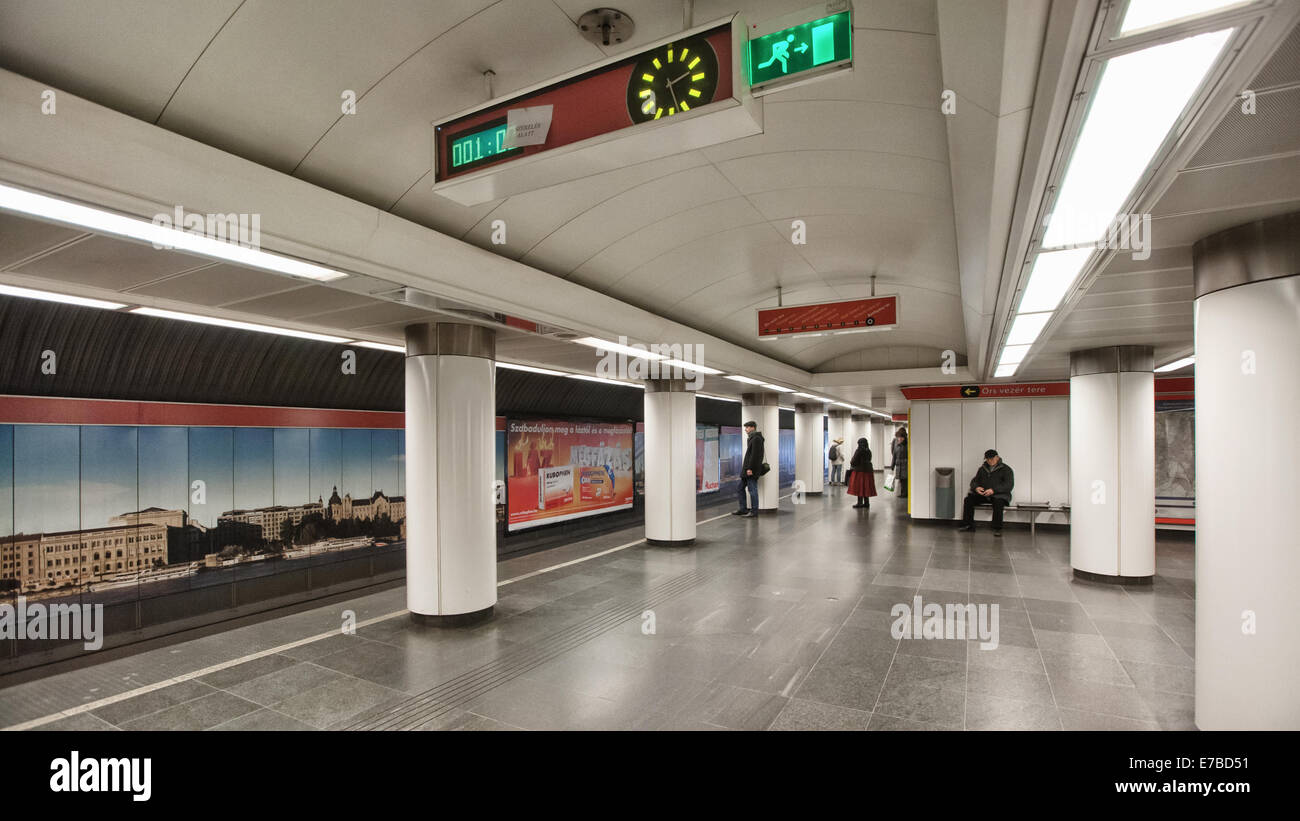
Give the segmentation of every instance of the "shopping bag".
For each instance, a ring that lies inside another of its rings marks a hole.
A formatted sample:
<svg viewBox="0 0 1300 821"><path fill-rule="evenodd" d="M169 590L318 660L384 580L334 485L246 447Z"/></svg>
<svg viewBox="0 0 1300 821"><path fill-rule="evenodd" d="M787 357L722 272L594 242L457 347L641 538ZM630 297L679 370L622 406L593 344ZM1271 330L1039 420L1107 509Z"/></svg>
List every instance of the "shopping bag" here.
<svg viewBox="0 0 1300 821"><path fill-rule="evenodd" d="M884 490L892 492L895 490L895 473L892 471L886 471L883 484Z"/></svg>

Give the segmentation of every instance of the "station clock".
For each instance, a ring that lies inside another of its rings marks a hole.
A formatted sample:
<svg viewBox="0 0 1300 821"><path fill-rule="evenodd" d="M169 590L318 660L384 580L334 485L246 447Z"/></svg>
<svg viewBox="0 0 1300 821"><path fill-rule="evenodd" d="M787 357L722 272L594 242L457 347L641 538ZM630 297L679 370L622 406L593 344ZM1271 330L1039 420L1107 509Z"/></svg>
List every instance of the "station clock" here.
<svg viewBox="0 0 1300 821"><path fill-rule="evenodd" d="M712 102L717 89L719 72L717 56L712 47L703 36L666 44L641 55L634 64L627 87L627 110L633 124L664 118Z"/></svg>

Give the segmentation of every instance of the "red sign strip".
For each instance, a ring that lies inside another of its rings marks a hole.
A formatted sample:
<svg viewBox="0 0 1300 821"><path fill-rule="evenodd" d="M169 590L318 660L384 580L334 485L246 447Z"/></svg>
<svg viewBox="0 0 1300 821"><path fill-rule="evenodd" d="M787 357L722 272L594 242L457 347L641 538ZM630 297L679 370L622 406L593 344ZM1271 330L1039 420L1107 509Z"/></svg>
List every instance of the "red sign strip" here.
<svg viewBox="0 0 1300 821"><path fill-rule="evenodd" d="M991 385L954 385L907 387L901 389L904 396L910 400L978 399L1049 397L1069 396L1070 382L1045 382L1039 383L995 384Z"/></svg>
<svg viewBox="0 0 1300 821"><path fill-rule="evenodd" d="M760 337L768 336L838 330L889 327L897 324L897 295L837 302L763 309L758 310L758 333Z"/></svg>
<svg viewBox="0 0 1300 821"><path fill-rule="evenodd" d="M152 402L45 397L0 396L0 424L120 425L320 428L358 428L403 429L404 413L398 412Z"/></svg>

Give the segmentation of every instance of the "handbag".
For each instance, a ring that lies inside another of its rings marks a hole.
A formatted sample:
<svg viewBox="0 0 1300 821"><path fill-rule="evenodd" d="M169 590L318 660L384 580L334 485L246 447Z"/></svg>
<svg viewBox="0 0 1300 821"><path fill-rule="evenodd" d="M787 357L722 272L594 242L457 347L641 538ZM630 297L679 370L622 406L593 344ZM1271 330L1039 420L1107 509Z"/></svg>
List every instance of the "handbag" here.
<svg viewBox="0 0 1300 821"><path fill-rule="evenodd" d="M758 473L759 476L763 476L770 472L770 466L767 462L763 462Z"/></svg>
<svg viewBox="0 0 1300 821"><path fill-rule="evenodd" d="M895 490L895 484L896 474L892 471L886 471L883 486L884 489L891 492Z"/></svg>

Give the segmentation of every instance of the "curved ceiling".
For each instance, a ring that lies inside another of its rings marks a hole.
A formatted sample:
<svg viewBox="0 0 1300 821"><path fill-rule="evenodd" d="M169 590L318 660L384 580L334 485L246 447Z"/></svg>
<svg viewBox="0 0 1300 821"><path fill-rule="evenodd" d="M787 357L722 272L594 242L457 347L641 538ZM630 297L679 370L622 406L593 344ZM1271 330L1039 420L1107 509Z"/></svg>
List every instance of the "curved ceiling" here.
<svg viewBox="0 0 1300 821"><path fill-rule="evenodd" d="M764 134L471 207L459 206L431 192L431 122L487 100L483 69L495 72L495 94L504 94L665 36L682 27L682 4L676 0L626 0L618 5L637 22L635 38L616 49L603 49L579 37L574 20L589 7L587 0L391 0L364 4L346 0L216 0L198 5L115 0L93 17L72 0L8 0L0 11L0 66L339 193L807 370L865 357L876 361L938 350L966 351L947 128L937 103L943 90L935 4L897 0L862 3L854 10L854 72L764 97ZM755 308L777 305L777 286L786 304L866 296L873 273L877 292L901 295L902 323L885 333L760 342L754 337ZM751 22L800 11L799 1L696 2L697 23L741 11ZM490 244L490 223L506 220L508 243ZM807 223L807 245L791 244L791 221ZM355 92L356 114L342 114L342 94Z"/></svg>

